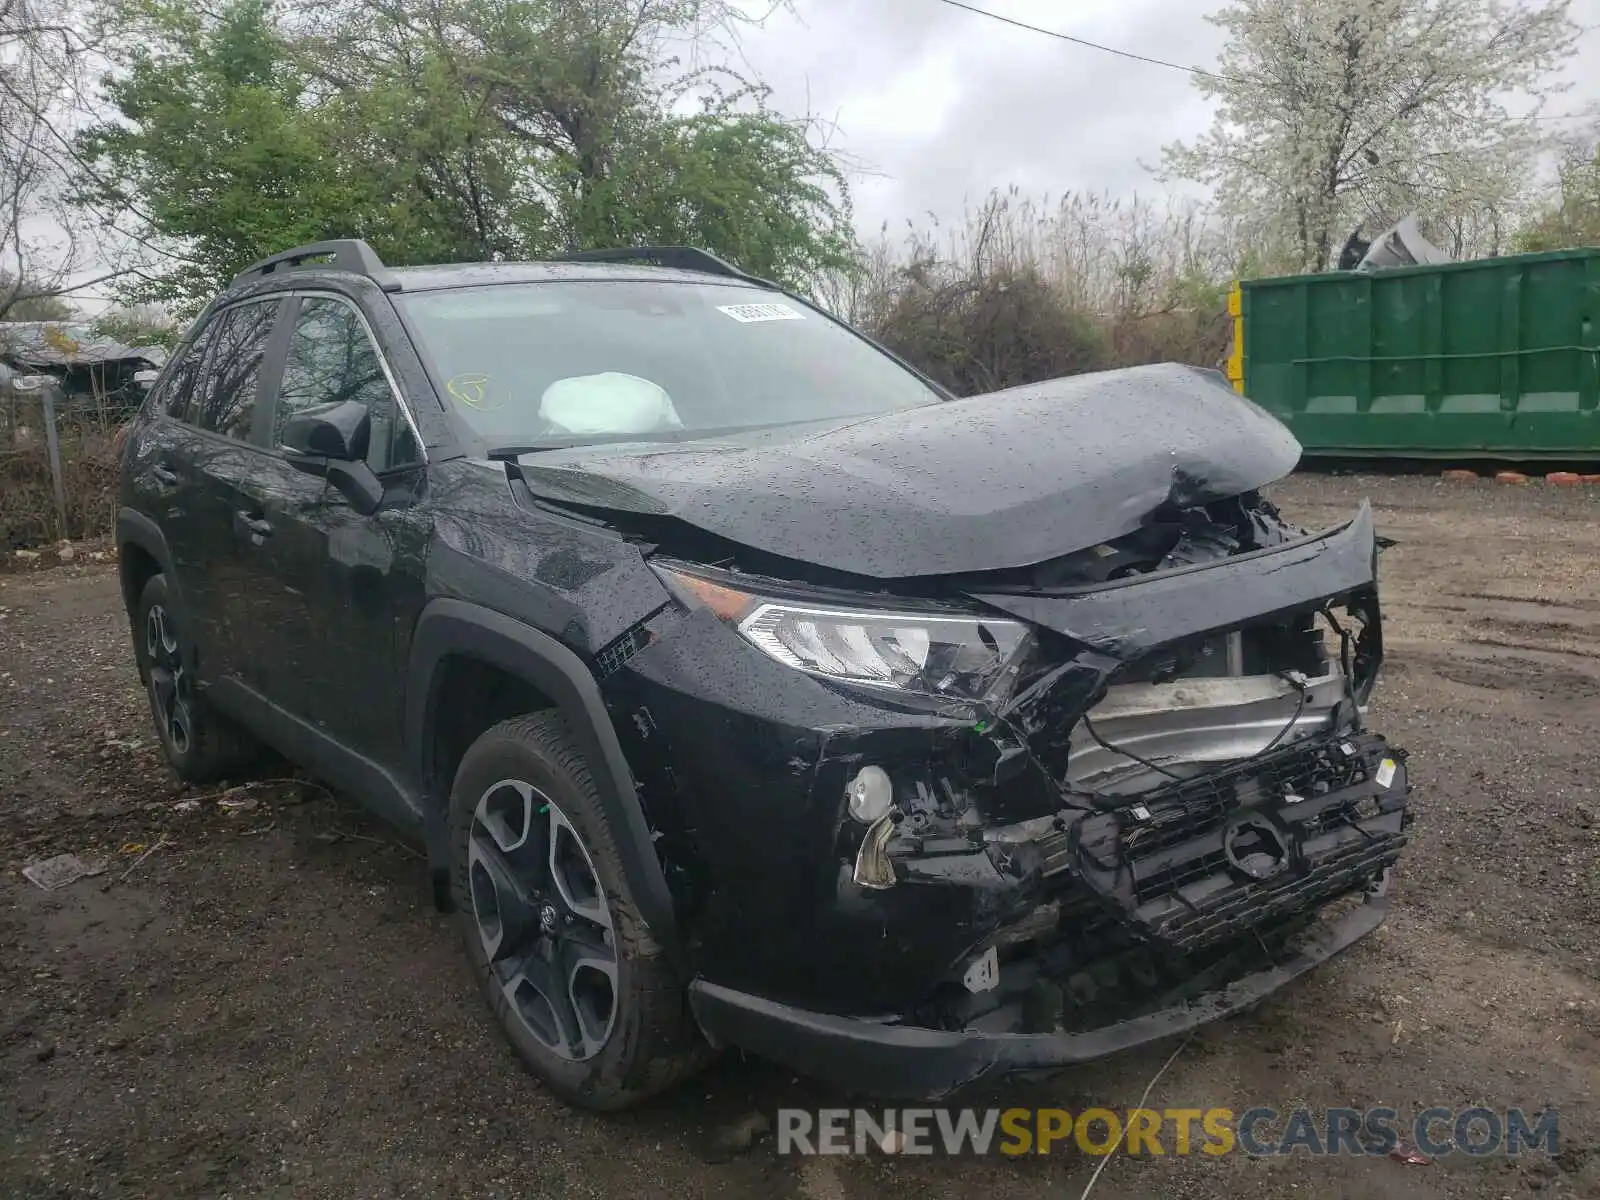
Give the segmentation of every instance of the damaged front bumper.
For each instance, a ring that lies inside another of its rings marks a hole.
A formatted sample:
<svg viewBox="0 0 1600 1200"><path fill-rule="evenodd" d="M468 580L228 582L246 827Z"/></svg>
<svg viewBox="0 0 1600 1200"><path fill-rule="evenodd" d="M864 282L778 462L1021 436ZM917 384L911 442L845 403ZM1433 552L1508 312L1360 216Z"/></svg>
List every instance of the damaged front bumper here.
<svg viewBox="0 0 1600 1200"><path fill-rule="evenodd" d="M1386 917L1388 902L1381 885L1354 908L1303 936L1285 957L1191 998L1084 1032L997 1032L981 1027L945 1029L810 1012L697 979L689 993L695 1017L714 1045L735 1045L857 1093L934 1101L990 1075L1052 1070L1088 1062L1188 1031L1248 1009L1375 930Z"/></svg>
<svg viewBox="0 0 1600 1200"><path fill-rule="evenodd" d="M701 1027L715 1044L737 1045L847 1088L880 1095L934 1100L992 1073L1053 1069L1110 1055L1241 1012L1371 932L1386 918L1389 876L1405 842L1410 788L1404 756L1374 734L1315 738L1234 770L1148 794L1130 808L1048 823L1048 830L1024 841L1013 835L1041 822L992 833L982 856L997 878L1017 878L1034 907L996 929L982 955L967 959L915 1013L863 1018L809 1011L699 979L690 998ZM902 881L977 878L980 867L955 855L917 856L914 845L893 863ZM1241 806L1237 794L1253 787L1257 798ZM973 963L990 973L974 986Z"/></svg>
<svg viewBox="0 0 1600 1200"><path fill-rule="evenodd" d="M704 610L663 611L646 641L606 687L669 863L674 865L697 968L690 999L705 1035L865 1092L933 1098L994 1071L1052 1069L1171 1035L1245 1008L1373 930L1383 920L1388 879L1408 837L1406 755L1364 727L1363 712L1382 657L1372 513L1365 506L1350 523L1324 533L1095 586L966 590L973 599L1026 621L1036 634L1034 656L1002 699L983 707L913 706L828 685L748 650L718 617ZM893 783L894 808L869 826L850 817L845 792L871 766Z"/></svg>

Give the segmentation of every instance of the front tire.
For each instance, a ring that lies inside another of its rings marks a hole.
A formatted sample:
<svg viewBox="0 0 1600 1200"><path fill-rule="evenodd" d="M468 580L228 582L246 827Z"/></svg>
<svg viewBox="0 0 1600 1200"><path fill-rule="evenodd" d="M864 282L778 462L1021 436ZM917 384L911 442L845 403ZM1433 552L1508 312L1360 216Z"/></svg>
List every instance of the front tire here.
<svg viewBox="0 0 1600 1200"><path fill-rule="evenodd" d="M598 1110L620 1110L664 1090L700 1067L709 1055L689 1012L684 987L647 934L625 877L613 832L583 757L560 714L541 713L506 721L483 734L465 754L455 777L450 804L451 889L469 961L495 1016L523 1062L556 1093L575 1105Z"/></svg>
<svg viewBox="0 0 1600 1200"><path fill-rule="evenodd" d="M252 767L263 755L263 748L254 738L212 707L196 687L183 632L174 613L167 581L158 573L146 582L134 611L133 625L136 659L159 740L171 766L184 781L198 784L216 781Z"/></svg>

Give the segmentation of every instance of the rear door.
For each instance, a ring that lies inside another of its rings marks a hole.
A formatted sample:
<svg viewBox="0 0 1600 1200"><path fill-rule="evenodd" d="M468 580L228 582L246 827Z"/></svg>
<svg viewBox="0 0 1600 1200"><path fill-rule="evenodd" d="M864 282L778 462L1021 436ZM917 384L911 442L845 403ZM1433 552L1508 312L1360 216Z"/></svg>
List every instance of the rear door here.
<svg viewBox="0 0 1600 1200"><path fill-rule="evenodd" d="M242 585L239 522L246 482L260 470L265 453L264 430L260 428L263 370L278 315L286 302L275 297L238 303L213 314L174 373L160 400L164 407L149 461L141 465L140 478L163 495L158 519L171 551L201 677L211 683L224 677L248 677L254 632L263 618Z"/></svg>

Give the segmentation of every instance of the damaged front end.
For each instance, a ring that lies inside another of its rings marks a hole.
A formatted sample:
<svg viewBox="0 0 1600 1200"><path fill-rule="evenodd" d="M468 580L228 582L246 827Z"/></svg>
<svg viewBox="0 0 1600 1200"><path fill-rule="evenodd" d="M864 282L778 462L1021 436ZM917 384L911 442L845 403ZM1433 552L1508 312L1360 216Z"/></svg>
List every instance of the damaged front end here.
<svg viewBox="0 0 1600 1200"><path fill-rule="evenodd" d="M941 597L1005 615L1027 634L1016 647L988 635L993 661L1005 665L976 702L884 697L875 720L815 721L816 746L789 764L810 783L812 810L832 805L829 843L841 873L823 913L790 911L785 921L798 936L768 935L790 958L803 942L811 969L849 975L859 1001L795 981L785 997L741 984L739 967L701 973L690 994L707 1034L865 1091L937 1097L994 1070L1051 1069L1175 1033L1246 1007L1374 929L1384 917L1388 876L1408 837L1406 754L1364 726L1364 712L1383 656L1375 572L1378 548L1369 507L1338 528L1307 536L1254 494L1152 520L1135 535L1023 571L947 581ZM769 887L786 891L780 852L769 850ZM868 981L872 962L895 982ZM760 908L748 893L740 913Z"/></svg>

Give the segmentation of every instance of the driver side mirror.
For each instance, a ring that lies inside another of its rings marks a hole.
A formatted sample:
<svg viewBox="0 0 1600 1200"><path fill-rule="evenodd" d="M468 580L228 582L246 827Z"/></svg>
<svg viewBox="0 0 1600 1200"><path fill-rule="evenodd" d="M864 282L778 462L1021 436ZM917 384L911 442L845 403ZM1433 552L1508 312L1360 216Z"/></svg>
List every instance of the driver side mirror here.
<svg viewBox="0 0 1600 1200"><path fill-rule="evenodd" d="M296 414L287 422L282 439L284 445L295 454L343 462L364 461L368 451L371 425L368 406L356 401L346 401L335 405L314 408Z"/></svg>
<svg viewBox="0 0 1600 1200"><path fill-rule="evenodd" d="M356 401L346 401L339 404L311 409L294 415L285 426L282 443L290 463L305 473L322 477L339 490L361 515L370 515L378 509L384 493L383 485L365 461L370 443L371 423L368 406Z"/></svg>

